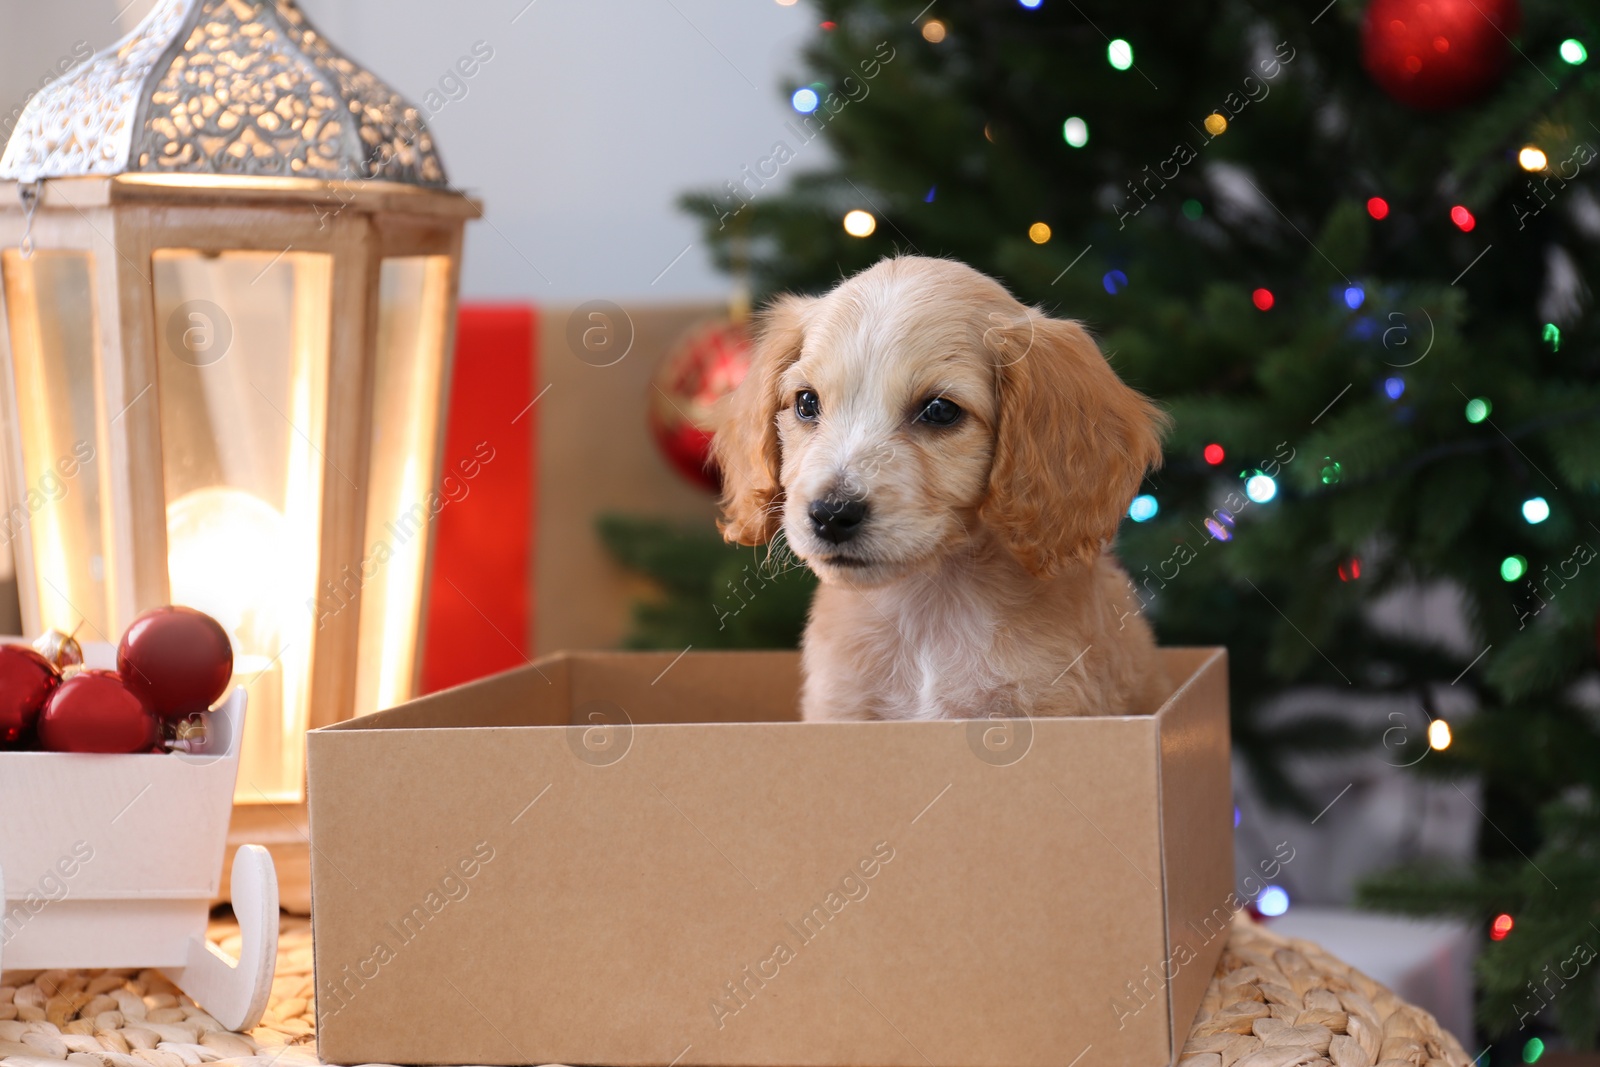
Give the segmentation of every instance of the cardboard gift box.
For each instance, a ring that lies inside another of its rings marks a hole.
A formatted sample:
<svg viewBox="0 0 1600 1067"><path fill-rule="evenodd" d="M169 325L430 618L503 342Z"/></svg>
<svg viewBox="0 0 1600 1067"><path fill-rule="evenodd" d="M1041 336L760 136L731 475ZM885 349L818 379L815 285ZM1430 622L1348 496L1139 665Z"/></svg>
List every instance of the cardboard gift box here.
<svg viewBox="0 0 1600 1067"><path fill-rule="evenodd" d="M797 724L798 656L788 652L570 653L310 733L308 764L319 1054L329 1062L675 1065L1024 1065L1150 1067L1175 1060L1227 935L1233 871L1225 651L1171 648L1162 652L1176 690L1154 715L1090 718Z"/></svg>

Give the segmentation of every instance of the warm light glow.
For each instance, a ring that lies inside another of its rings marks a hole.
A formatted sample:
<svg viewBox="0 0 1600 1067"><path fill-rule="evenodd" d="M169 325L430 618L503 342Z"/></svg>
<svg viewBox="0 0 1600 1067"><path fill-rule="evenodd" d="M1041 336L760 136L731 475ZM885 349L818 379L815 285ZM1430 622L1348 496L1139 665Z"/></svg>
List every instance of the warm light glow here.
<svg viewBox="0 0 1600 1067"><path fill-rule="evenodd" d="M874 233L877 225L875 217L869 212L859 209L853 209L845 215L843 221L843 227L849 235L860 238L865 238Z"/></svg>
<svg viewBox="0 0 1600 1067"><path fill-rule="evenodd" d="M231 636L236 653L276 654L289 585L288 563L285 550L290 542L287 523L283 514L250 493L225 485L192 491L167 506L169 573L172 602L196 608L214 617Z"/></svg>
<svg viewBox="0 0 1600 1067"><path fill-rule="evenodd" d="M304 734L310 723L311 664L320 551L331 316L332 256L322 253L248 251L209 256L189 249L157 249L152 258L157 321L165 321L187 301L209 301L214 319L232 324L230 345L206 363L191 362L164 336L157 367L168 534L168 599L208 612L228 631L235 651L234 684L246 686L249 702L235 793L235 803L296 803L303 799Z"/></svg>
<svg viewBox="0 0 1600 1067"><path fill-rule="evenodd" d="M1031 241L1036 244L1043 244L1049 241L1051 237L1051 229L1047 224L1041 221L1033 223L1029 228L1028 235Z"/></svg>
<svg viewBox="0 0 1600 1067"><path fill-rule="evenodd" d="M425 556L420 542L410 553L411 567L403 566L399 559L387 565L383 588L380 658L381 664L375 708L384 709L402 702L411 696L421 583ZM414 450L406 459L399 482L403 489L417 499L423 497L427 481L419 469L418 454Z"/></svg>
<svg viewBox="0 0 1600 1067"><path fill-rule="evenodd" d="M270 715L282 706L284 682L279 646L290 587L287 563L288 525L283 515L250 493L230 487L216 486L190 492L168 506L169 580L173 602L200 609L215 618L228 633L236 656L231 684L247 686L252 710ZM247 720L247 738L240 755L250 773L240 781L273 783L280 778L287 738L295 737L268 719L258 723ZM294 798L275 791L272 800Z"/></svg>
<svg viewBox="0 0 1600 1067"><path fill-rule="evenodd" d="M1435 719L1430 724L1428 730L1428 738L1430 746L1433 750L1444 750L1450 746L1452 739L1452 733L1448 723L1442 719Z"/></svg>
<svg viewBox="0 0 1600 1067"><path fill-rule="evenodd" d="M1529 145L1521 149L1518 156L1518 163L1525 171L1536 172L1544 170L1549 163L1545 152L1535 146Z"/></svg>
<svg viewBox="0 0 1600 1067"><path fill-rule="evenodd" d="M1491 940L1498 941L1504 940L1514 927L1514 919L1509 913L1501 913L1491 922L1490 935Z"/></svg>
<svg viewBox="0 0 1600 1067"><path fill-rule="evenodd" d="M429 501L433 490L447 502L470 491L476 467L435 472L432 463L439 431L439 393L448 317L449 263L445 256L386 258L380 272L380 295L373 407L374 425L388 427L383 454L373 456L367 480L367 507L363 562L356 572L338 576L336 585L349 581L361 584L360 663L358 667L355 712L361 714L397 705L413 696L418 662L417 635L425 609L424 584L430 528L438 520Z"/></svg>
<svg viewBox="0 0 1600 1067"><path fill-rule="evenodd" d="M1228 125L1227 118L1219 112L1214 112L1205 118L1204 125L1207 132L1213 136L1218 136L1226 132Z"/></svg>
<svg viewBox="0 0 1600 1067"><path fill-rule="evenodd" d="M939 19L931 19L922 26L922 35L929 43L938 43L944 40L946 35L946 27Z"/></svg>
<svg viewBox="0 0 1600 1067"><path fill-rule="evenodd" d="M15 379L17 428L25 483L13 489L11 521L25 627L31 632L53 627L68 632L78 629L91 640L115 641L111 599L117 584L114 561L109 558L97 457L105 454L93 392L82 384L95 378L100 339L96 321L93 259L88 252L40 250L25 260L15 248L3 253L4 285ZM37 617L31 618L30 601L37 604ZM97 459L66 466L87 456Z"/></svg>
<svg viewBox="0 0 1600 1067"><path fill-rule="evenodd" d="M1258 310L1265 311L1270 310L1275 304L1274 294L1266 288L1258 288L1252 292L1252 301Z"/></svg>
<svg viewBox="0 0 1600 1067"><path fill-rule="evenodd" d="M1203 457L1206 463L1213 466L1221 464L1225 458L1225 449L1218 443L1213 442L1206 445L1203 450Z"/></svg>
<svg viewBox="0 0 1600 1067"><path fill-rule="evenodd" d="M1388 216L1390 209L1388 204L1382 197L1372 197L1367 200L1367 209L1370 216L1376 220L1382 220Z"/></svg>

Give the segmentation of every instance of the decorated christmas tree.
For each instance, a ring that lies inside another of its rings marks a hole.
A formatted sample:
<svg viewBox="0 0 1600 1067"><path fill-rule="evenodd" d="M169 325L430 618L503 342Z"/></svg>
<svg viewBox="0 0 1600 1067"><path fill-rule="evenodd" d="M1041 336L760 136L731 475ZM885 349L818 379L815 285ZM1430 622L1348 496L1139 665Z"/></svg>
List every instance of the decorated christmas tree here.
<svg viewBox="0 0 1600 1067"><path fill-rule="evenodd" d="M1548 0L1398 0L1300 5L1207 0L1149 10L1103 0L1044 0L928 5L922 0L822 0L804 75L789 88L797 115L766 159L688 203L728 265L747 254L756 293L822 290L884 256L904 252L956 257L1000 278L1022 299L1087 322L1124 379L1161 400L1176 418L1164 466L1134 501L1117 546L1164 643L1229 646L1236 750L1264 795L1316 812L1285 770L1284 752L1365 743L1340 709L1363 696L1407 701L1384 741L1428 752L1415 769L1460 785L1483 816L1475 869L1399 871L1367 887L1368 902L1413 913L1461 913L1484 925L1482 1019L1491 1035L1562 1031L1573 1044L1593 1044L1600 1022L1600 791L1600 684L1596 670L1600 569L1600 340L1587 279L1599 268L1600 81L1586 51L1600 39L1594 9ZM1383 607L1428 593L1452 625L1397 630ZM1307 714L1266 714L1291 691Z"/></svg>

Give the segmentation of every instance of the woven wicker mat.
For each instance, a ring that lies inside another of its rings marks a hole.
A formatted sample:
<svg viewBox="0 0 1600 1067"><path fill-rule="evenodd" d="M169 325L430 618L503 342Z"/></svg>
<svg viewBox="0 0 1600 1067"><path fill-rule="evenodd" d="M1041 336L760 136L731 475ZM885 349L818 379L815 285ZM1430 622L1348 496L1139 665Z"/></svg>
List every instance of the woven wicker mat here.
<svg viewBox="0 0 1600 1067"><path fill-rule="evenodd" d="M227 1032L154 970L9 972L0 978L0 1067L62 1067L63 1061L82 1067L192 1067L207 1062L223 1067L312 1067L316 1065L310 924L305 919L283 919L277 973L265 1020L247 1035ZM1400 1001L1394 994L1307 941L1289 941L1239 916L1180 1059L1181 1067L1467 1067L1470 1058L1427 1012ZM226 951L236 928L219 921L210 932Z"/></svg>

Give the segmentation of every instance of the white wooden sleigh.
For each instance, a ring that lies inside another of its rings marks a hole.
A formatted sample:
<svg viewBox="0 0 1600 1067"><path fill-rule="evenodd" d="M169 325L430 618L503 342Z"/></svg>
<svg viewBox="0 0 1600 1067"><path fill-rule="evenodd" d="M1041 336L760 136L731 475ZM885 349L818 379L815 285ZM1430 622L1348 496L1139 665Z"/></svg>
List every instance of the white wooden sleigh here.
<svg viewBox="0 0 1600 1067"><path fill-rule="evenodd" d="M264 847L246 844L237 851L232 868L231 896L242 939L240 959L232 959L205 940L210 904L218 893L247 702L244 688L237 688L209 718L205 743L192 753L114 755L0 751L0 969L157 967L223 1026L236 1031L255 1027L265 1009L275 969L278 931L278 888L273 862ZM90 666L108 665L116 652L109 646L84 646Z"/></svg>

